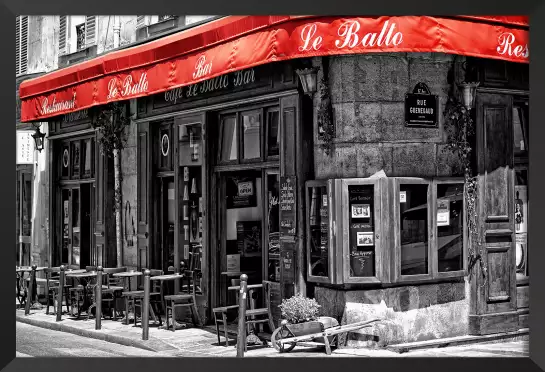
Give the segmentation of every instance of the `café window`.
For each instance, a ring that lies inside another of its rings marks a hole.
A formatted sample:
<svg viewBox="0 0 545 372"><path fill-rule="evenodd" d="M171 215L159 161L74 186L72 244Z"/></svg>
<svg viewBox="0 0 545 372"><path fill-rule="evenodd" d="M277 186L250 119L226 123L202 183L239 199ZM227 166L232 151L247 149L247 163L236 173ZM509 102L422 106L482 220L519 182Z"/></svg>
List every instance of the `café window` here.
<svg viewBox="0 0 545 372"><path fill-rule="evenodd" d="M94 138L81 138L62 142L58 147L58 166L60 178L65 180L72 179L88 179L94 177L94 168L95 142Z"/></svg>
<svg viewBox="0 0 545 372"><path fill-rule="evenodd" d="M515 223L516 245L516 275L518 280L525 279L529 276L529 270L528 227L528 207L529 203L528 180L528 158L529 150L528 148L529 108L527 100L515 100L513 108L514 153L515 173L514 217Z"/></svg>
<svg viewBox="0 0 545 372"><path fill-rule="evenodd" d="M384 178L338 179L306 182L307 219L307 273L309 281L336 284L363 284L417 281L465 276L465 239L464 184L463 179Z"/></svg>
<svg viewBox="0 0 545 372"><path fill-rule="evenodd" d="M222 114L220 121L220 130L218 164L230 164L251 163L267 161L277 161L279 158L279 112L278 107L267 107L243 111L234 111Z"/></svg>

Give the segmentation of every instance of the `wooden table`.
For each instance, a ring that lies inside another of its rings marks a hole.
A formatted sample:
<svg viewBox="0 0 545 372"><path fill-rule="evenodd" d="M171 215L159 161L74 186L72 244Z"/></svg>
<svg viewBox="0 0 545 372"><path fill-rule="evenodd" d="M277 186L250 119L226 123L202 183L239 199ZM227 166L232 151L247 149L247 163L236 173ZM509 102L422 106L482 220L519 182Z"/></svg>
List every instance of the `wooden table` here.
<svg viewBox="0 0 545 372"><path fill-rule="evenodd" d="M166 302L164 298L164 286L167 281L171 281L183 279L186 276L179 274L169 274L165 275L162 275L150 277L150 281L156 280L160 281L160 292L161 302L163 303L163 307L165 311L165 317L167 316L166 311ZM175 321L175 317L173 313L172 319L175 330L177 325L179 324Z"/></svg>
<svg viewBox="0 0 545 372"><path fill-rule="evenodd" d="M66 274L66 278L73 278L78 280L82 284L83 288L83 300L82 307L78 306L78 312L77 317L79 318L81 314L82 308L86 308L87 312L91 305L88 300L88 294L87 292L89 283L91 283L91 279L97 277L97 273L95 271L87 272L88 271L80 272L75 272L71 271Z"/></svg>
<svg viewBox="0 0 545 372"><path fill-rule="evenodd" d="M24 274L28 272L28 273L32 273L32 267L26 266L20 267L16 266L16 275L17 297L20 305L22 306L24 301L25 305L26 303L27 297L31 297L31 305L33 305L37 302L37 298L36 278L34 278L33 285L33 293L29 294L28 291L28 287L24 278ZM37 267L36 272L42 271L47 267ZM25 291L21 297L21 290Z"/></svg>

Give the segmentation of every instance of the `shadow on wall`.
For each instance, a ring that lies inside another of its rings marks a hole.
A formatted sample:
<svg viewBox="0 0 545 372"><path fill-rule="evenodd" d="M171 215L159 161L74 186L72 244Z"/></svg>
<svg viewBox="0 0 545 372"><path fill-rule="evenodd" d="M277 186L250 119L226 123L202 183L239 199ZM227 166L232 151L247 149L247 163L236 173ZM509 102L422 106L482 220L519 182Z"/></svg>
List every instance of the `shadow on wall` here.
<svg viewBox="0 0 545 372"><path fill-rule="evenodd" d="M343 324L349 324L378 317L384 319L380 324L341 336L340 344L355 347L382 347L387 345L465 335L468 329L469 297L469 289L465 281L444 283L381 289L340 291L321 287L316 288L316 298L321 306L321 315L335 317Z"/></svg>

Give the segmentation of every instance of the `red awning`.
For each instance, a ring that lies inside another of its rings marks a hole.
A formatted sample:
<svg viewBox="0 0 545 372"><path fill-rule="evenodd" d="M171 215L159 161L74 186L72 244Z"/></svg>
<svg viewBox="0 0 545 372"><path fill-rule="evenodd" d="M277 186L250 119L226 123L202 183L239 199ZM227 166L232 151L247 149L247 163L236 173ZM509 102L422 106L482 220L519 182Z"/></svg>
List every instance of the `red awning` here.
<svg viewBox="0 0 545 372"><path fill-rule="evenodd" d="M520 16L477 16L431 17L426 16L374 17L262 16L229 16L141 45L114 52L23 82L19 88L22 101L22 122L35 121L111 102L149 95L192 84L231 72L277 61L316 56L386 52L438 52L504 60L513 62L528 63L528 18Z"/></svg>

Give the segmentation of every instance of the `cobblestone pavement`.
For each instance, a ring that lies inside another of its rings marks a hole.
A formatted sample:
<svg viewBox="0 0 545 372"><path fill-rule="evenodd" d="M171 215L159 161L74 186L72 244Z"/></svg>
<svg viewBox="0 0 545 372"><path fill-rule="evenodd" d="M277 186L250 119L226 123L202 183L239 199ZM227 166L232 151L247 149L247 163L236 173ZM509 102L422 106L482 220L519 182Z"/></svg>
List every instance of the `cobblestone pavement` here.
<svg viewBox="0 0 545 372"><path fill-rule="evenodd" d="M23 311L17 310L17 321L44 328L43 332L71 333L81 338L86 338L91 342L105 343L110 345L114 343L124 345L137 351L137 355L144 355L146 351L151 356L178 357L236 357L235 340L230 340L230 346L226 348L223 334L219 345L215 331L208 328L197 328L189 326L174 332L153 326L149 330L149 340L142 341L142 329L133 325L126 325L121 321L102 320L102 330L95 330L95 322L93 318L89 321L81 319L77 320L63 314L62 322L56 322L54 314L46 315L44 310L33 310L29 316L24 316ZM334 351L331 357L458 357L525 357L529 355L528 341L515 341L511 342L483 344L416 350L401 354L387 350L341 348ZM294 350L288 353L279 353L272 347L251 348L246 352L245 357L325 357L324 348L310 348L297 346ZM25 350L17 348L18 353L28 354ZM64 353L70 353L68 348Z"/></svg>

